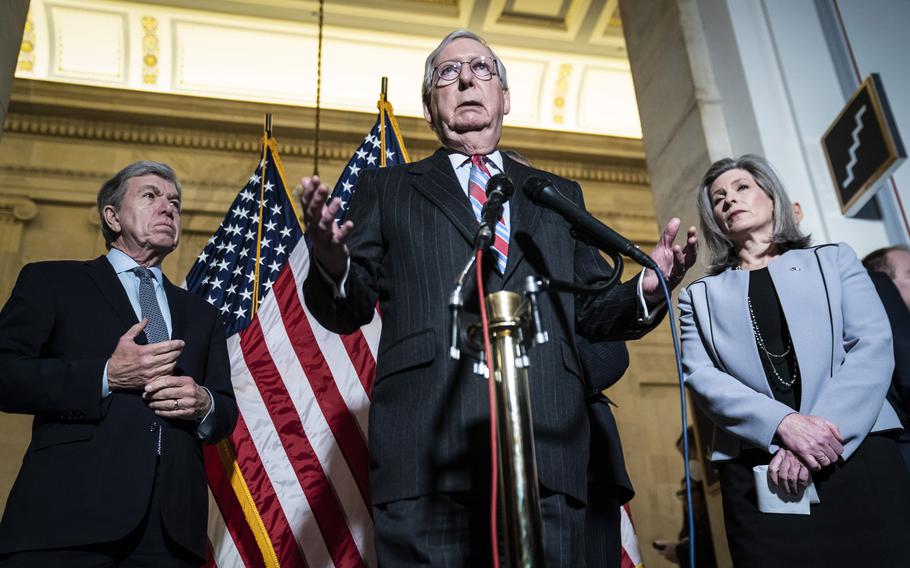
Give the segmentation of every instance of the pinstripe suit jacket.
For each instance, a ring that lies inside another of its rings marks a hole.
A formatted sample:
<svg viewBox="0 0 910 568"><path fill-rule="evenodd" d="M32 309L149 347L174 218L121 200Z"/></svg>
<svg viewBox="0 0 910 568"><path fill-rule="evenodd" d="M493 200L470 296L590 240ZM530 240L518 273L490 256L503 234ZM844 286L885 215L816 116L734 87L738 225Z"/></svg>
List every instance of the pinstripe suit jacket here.
<svg viewBox="0 0 910 568"><path fill-rule="evenodd" d="M383 322L370 415L371 491L374 505L441 491L457 491L485 485L489 470L487 381L471 373L471 360L452 361L448 356L448 298L456 277L470 254L477 222L444 149L426 159L402 166L363 172L352 202L349 216L355 227L348 243L352 258L344 299L334 298L332 287L314 270L303 285L307 304L320 323L336 332L349 333L370 320L378 299ZM585 393L574 342L576 330L588 336L634 339L652 328L639 322L634 280L597 297L576 298L566 293L547 293L541 300L541 319L552 340L531 350L531 395L540 481L548 488L584 500L589 437ZM583 282L603 281L611 271L595 249L572 239L567 223L560 216L529 201L520 189L511 200L511 236L508 261L504 276L487 266L485 291L520 290L526 276L536 274ZM576 183L527 167L504 157L504 169L518 189L529 175L548 177L561 192L583 206L580 188ZM466 320L477 316L476 296L465 307Z"/></svg>
<svg viewBox="0 0 910 568"><path fill-rule="evenodd" d="M843 458L849 458L869 432L901 428L893 408L885 399L893 369L891 332L885 312L868 275L851 248L845 244L830 244L806 249L788 251L768 265L796 351L802 387L799 413L820 416L836 423L846 440ZM743 448L758 447L773 453L777 448L774 439L779 422L794 410L774 399L759 357L747 305L749 272L730 270L698 280L680 293L681 332L685 381L715 425L712 460L735 458Z"/></svg>

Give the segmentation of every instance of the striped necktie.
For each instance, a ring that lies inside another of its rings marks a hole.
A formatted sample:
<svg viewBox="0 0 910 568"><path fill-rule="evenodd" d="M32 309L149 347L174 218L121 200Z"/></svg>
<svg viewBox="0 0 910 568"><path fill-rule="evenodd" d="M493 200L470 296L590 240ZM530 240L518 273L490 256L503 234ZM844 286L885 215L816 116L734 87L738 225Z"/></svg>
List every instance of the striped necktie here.
<svg viewBox="0 0 910 568"><path fill-rule="evenodd" d="M472 155L470 159L472 164L468 183L469 197L476 218L480 222L482 209L486 201L486 186L491 176L484 162L486 156L480 155ZM496 263L500 273L504 274L508 257L509 237L509 228L501 216L496 226L494 240L491 247L496 258Z"/></svg>
<svg viewBox="0 0 910 568"><path fill-rule="evenodd" d="M149 343L155 343L169 340L169 334L157 298L153 273L147 267L137 266L131 270L140 279L139 290L139 300L142 317L147 318L148 322L144 330Z"/></svg>

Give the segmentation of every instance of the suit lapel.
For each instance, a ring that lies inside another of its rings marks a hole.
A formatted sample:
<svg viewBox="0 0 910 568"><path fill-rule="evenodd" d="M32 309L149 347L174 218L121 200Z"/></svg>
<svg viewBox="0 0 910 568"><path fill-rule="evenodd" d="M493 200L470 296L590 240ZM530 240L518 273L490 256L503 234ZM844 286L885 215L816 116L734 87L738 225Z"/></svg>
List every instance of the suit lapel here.
<svg viewBox="0 0 910 568"><path fill-rule="evenodd" d="M531 173L530 169L518 163L503 155L503 164L505 173L513 183L515 191L510 201L510 232L509 253L503 281L506 284L524 257L524 252L514 237L521 232L532 236L541 215L542 208L530 202L523 190L524 183Z"/></svg>
<svg viewBox="0 0 910 568"><path fill-rule="evenodd" d="M186 339L186 326L185 313L186 315L185 299L180 289L175 286L165 277L163 277L163 283L170 313L172 329L171 339Z"/></svg>
<svg viewBox="0 0 910 568"><path fill-rule="evenodd" d="M748 307L749 271L728 270L714 279L709 289L708 301L711 314L711 321L717 341L716 346L719 356L732 374L757 391L773 397L770 387L766 379L755 338Z"/></svg>
<svg viewBox="0 0 910 568"><path fill-rule="evenodd" d="M110 305L126 326L134 325L139 322L121 282L110 263L104 255L85 263L89 275L98 288L101 295ZM140 337L145 337L142 333Z"/></svg>
<svg viewBox="0 0 910 568"><path fill-rule="evenodd" d="M415 176L412 186L427 199L441 210L468 242L472 243L478 224L469 203L467 196L460 185L445 150L440 148L433 156L414 165L409 171Z"/></svg>
<svg viewBox="0 0 910 568"><path fill-rule="evenodd" d="M827 363L830 359L831 334L829 313L830 303L827 297L827 288L815 262L815 254L805 254L801 251L795 250L785 254L767 266L785 314L790 314L787 325L796 354L801 378L801 409L811 408L828 367ZM820 325L803 325L803 321L810 321ZM826 362L820 368L816 363L820 361Z"/></svg>

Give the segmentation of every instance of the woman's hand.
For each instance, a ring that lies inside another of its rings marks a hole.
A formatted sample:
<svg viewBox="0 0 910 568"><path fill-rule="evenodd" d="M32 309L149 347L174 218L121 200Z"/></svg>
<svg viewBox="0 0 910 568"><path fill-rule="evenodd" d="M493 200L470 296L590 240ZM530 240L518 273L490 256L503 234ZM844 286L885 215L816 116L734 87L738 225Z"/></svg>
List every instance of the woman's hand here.
<svg viewBox="0 0 910 568"><path fill-rule="evenodd" d="M837 426L823 417L793 413L786 416L781 422L777 430L777 434L785 448L789 450L804 464L813 471L818 471L837 461L839 457L843 452L843 438Z"/></svg>
<svg viewBox="0 0 910 568"><path fill-rule="evenodd" d="M800 461L794 453L782 447L773 457L770 462L768 468L768 476L769 480L773 486L782 488L787 493L793 495L798 495L808 485L810 477L808 469Z"/></svg>

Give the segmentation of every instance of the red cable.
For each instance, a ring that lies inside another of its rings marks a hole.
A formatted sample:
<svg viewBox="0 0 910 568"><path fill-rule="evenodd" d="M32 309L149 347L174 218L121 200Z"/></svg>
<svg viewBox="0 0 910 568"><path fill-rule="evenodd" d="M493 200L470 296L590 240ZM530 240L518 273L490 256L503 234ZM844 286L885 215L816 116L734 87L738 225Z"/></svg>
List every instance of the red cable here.
<svg viewBox="0 0 910 568"><path fill-rule="evenodd" d="M495 393L492 352L490 341L487 315L485 305L485 297L482 278L482 250L478 249L476 255L476 274L482 329L488 374L488 394L490 410L491 479L490 520L490 533L493 568L499 568L497 524L498 476L497 466L498 462L498 454L496 430L497 418L495 399Z"/></svg>

